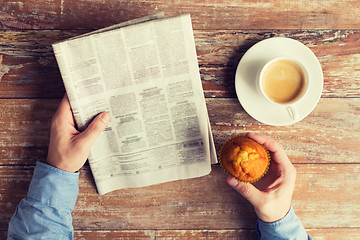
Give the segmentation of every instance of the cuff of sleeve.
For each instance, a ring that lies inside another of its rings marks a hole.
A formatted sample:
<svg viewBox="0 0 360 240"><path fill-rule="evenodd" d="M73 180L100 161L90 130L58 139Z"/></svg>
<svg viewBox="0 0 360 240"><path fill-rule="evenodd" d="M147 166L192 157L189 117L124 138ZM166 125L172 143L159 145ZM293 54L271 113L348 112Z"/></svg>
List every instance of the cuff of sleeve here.
<svg viewBox="0 0 360 240"><path fill-rule="evenodd" d="M28 197L32 198L45 204L55 208L69 208L73 210L78 196L79 190L78 185L79 173L73 173L62 170L54 167L42 162L37 162L34 172L33 177L31 181L28 193Z"/></svg>
<svg viewBox="0 0 360 240"><path fill-rule="evenodd" d="M289 211L285 217L275 222L270 222L272 223L265 222L258 218L257 225L257 232L260 237L265 236L269 236L269 238L263 238L266 239L308 239L308 236L301 222L294 211L292 206Z"/></svg>

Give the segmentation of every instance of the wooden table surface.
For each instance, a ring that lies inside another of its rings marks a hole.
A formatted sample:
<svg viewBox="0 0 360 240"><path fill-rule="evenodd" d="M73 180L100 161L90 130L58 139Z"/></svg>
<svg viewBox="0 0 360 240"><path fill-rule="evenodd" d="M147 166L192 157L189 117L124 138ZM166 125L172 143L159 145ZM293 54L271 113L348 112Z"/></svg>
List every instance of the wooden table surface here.
<svg viewBox="0 0 360 240"><path fill-rule="evenodd" d="M71 0L2 0L0 4L0 215L0 238L5 238L9 220L21 198L26 195L36 161L46 158L51 118L65 92L51 46L54 42L117 23L162 11L168 16L191 13L202 81L212 128L217 149L233 133L258 132L268 135L282 143L298 173L293 199L293 206L308 232L315 239L360 239L360 117L360 0L315 0L311 1L291 0L258 1L248 0L237 1L221 0ZM73 215L73 221L76 239L258 239L254 230L256 216L251 205L226 184L226 176L218 165L213 165L211 174L201 178L166 183L144 188L121 190L101 196L97 194L88 165L82 168L80 178L80 193ZM276 36L289 37L300 41L310 48L319 59L324 72L324 87L320 101L313 112L303 120L291 126L276 127L261 124L248 115L237 100L234 88L234 76L237 64L245 52L253 45L261 40Z"/></svg>

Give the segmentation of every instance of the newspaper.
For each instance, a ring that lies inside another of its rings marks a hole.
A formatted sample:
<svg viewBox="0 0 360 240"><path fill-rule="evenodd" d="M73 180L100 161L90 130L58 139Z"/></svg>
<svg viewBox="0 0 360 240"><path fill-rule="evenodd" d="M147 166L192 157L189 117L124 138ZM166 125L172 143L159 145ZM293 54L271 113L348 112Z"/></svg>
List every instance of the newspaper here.
<svg viewBox="0 0 360 240"><path fill-rule="evenodd" d="M111 114L111 121L93 145L88 160L99 194L104 194L118 189L140 187L176 180L199 177L209 174L211 170L211 163L217 162L215 149L201 83L190 16L187 14L174 17L166 18L156 15L107 28L53 44L53 47L76 123L80 130L84 130L97 114L106 111Z"/></svg>

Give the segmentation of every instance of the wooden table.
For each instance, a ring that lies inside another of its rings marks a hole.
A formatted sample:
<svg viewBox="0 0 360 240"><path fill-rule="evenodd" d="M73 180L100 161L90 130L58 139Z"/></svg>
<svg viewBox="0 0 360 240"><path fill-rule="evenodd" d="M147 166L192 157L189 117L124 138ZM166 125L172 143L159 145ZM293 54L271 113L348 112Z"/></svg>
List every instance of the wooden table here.
<svg viewBox="0 0 360 240"><path fill-rule="evenodd" d="M65 92L51 46L54 42L117 23L162 11L168 16L191 12L202 81L217 149L233 133L260 132L268 135L282 143L297 170L298 174L293 200L293 206L308 232L315 239L360 239L360 91L360 2L356 0L319 0L307 1L291 0L261 1L190 0L186 1L150 0L61 0L57 1L19 0L3 0L0 4L0 222L0 236L5 238L9 220L19 202L26 194L36 161L46 158L51 118ZM80 179L80 193L73 215L75 239L258 239L254 230L256 216L250 204L225 183L226 176L218 166L214 164L212 174L202 178L166 183L144 188L116 191L103 196L98 195L88 166L82 167ZM290 126L282 127L267 126L256 121L245 112L238 101L234 89L234 74L238 63L246 50L259 41L274 36L290 37L303 43L315 53L322 65L324 76L324 89L319 103L313 112L302 121Z"/></svg>

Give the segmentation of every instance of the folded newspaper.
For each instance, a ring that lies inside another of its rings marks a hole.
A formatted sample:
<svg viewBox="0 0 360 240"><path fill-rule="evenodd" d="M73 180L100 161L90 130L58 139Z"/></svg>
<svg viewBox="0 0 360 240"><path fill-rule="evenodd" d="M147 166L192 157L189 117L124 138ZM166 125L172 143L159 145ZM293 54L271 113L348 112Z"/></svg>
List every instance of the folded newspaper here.
<svg viewBox="0 0 360 240"><path fill-rule="evenodd" d="M99 30L53 44L54 51L78 129L83 130L97 114L106 111L111 114L111 121L92 147L88 160L99 194L103 194L119 189L145 186L182 179L199 177L209 174L211 170L211 163L216 163L217 159L200 77L190 16L189 14L166 18L161 14L157 14Z"/></svg>

